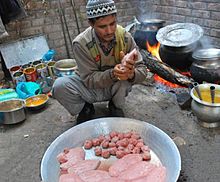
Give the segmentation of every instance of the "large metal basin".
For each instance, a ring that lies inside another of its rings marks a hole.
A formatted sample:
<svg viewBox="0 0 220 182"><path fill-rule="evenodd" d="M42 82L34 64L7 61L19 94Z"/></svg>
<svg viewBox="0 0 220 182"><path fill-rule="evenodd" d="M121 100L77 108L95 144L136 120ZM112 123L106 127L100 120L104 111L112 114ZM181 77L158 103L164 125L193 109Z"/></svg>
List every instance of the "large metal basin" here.
<svg viewBox="0 0 220 182"><path fill-rule="evenodd" d="M166 167L167 171L167 182L176 182L179 176L181 168L181 158L178 150L175 144L172 140L168 135L158 128L154 126L143 121L133 119L125 118L115 118L102 118L96 119L83 123L72 128L68 130L55 139L46 151L41 162L41 176L43 182L58 182L59 174L59 164L56 157L64 148L81 146L86 139L96 137L101 134L107 134L111 131L117 131L121 132L134 131L138 132L144 140L145 143L149 146L159 159L162 164Z"/></svg>

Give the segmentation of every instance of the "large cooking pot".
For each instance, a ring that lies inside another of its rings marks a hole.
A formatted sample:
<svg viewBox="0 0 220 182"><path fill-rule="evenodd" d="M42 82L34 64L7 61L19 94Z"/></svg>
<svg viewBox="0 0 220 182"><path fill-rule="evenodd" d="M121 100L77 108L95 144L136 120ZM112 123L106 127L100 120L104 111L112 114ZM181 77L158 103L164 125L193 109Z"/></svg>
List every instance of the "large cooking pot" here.
<svg viewBox="0 0 220 182"><path fill-rule="evenodd" d="M4 124L15 124L24 121L26 118L24 106L24 104L23 100L17 99L10 99L12 100L8 100L0 102L0 122Z"/></svg>
<svg viewBox="0 0 220 182"><path fill-rule="evenodd" d="M195 24L189 23L177 23L175 24L169 25L160 29L157 33L156 38L161 45L160 46L159 53L162 60L162 61L175 68L181 69L185 69L188 68L192 64L191 59L192 54L198 46L199 42L200 39L203 34L203 29L199 26Z"/></svg>
<svg viewBox="0 0 220 182"><path fill-rule="evenodd" d="M165 22L164 20L156 19L147 19L137 24L136 25L136 30L134 34L134 39L136 43L140 48L145 50L147 49L146 44L147 40L148 41L150 45L155 45L158 41L156 39L156 35L158 30L163 26Z"/></svg>
<svg viewBox="0 0 220 182"><path fill-rule="evenodd" d="M192 63L191 57L192 57L193 52L196 48L197 47L197 43L194 43L194 44L186 46L180 47L172 47L164 45L161 44L159 49L159 53L161 60L171 66L171 67L183 70L190 67Z"/></svg>
<svg viewBox="0 0 220 182"><path fill-rule="evenodd" d="M206 49L200 49L196 51L192 54L192 60L193 62L190 68L191 75L193 79L200 83L201 83L204 81L212 83L216 83L220 81L220 49L210 48Z"/></svg>
<svg viewBox="0 0 220 182"><path fill-rule="evenodd" d="M178 149L172 139L168 135L158 128L150 124L143 121L139 121L134 119L124 118L118 118L111 117L107 118L102 118L91 120L87 122L83 123L72 128L62 134L54 141L51 144L45 153L42 160L41 165L41 173L42 181L47 182L59 182L59 163L57 159L57 155L62 152L65 148L78 147L82 146L85 140L93 138L98 136L102 134L106 135L112 131L124 132L133 131L138 132L141 136L146 144L151 148L151 153L155 154L153 158L157 161L159 159L162 165L166 167L167 175L166 174L167 179L166 182L176 182L179 176L181 168L181 158ZM86 150L86 159L98 159L102 161L106 160L95 156L93 151ZM111 164L110 160L116 160L116 158L112 156L106 161Z"/></svg>

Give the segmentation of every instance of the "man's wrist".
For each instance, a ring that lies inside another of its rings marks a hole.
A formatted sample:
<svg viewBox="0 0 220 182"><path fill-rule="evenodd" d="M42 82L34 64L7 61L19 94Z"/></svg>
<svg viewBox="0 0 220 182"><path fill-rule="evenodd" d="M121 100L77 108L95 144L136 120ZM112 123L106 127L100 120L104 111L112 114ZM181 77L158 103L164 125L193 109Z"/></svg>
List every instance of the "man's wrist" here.
<svg viewBox="0 0 220 182"><path fill-rule="evenodd" d="M110 71L110 77L114 82L118 81L118 79L114 74L114 70L112 68Z"/></svg>
<svg viewBox="0 0 220 182"><path fill-rule="evenodd" d="M128 81L131 82L133 82L135 79L135 72L130 76L129 77Z"/></svg>

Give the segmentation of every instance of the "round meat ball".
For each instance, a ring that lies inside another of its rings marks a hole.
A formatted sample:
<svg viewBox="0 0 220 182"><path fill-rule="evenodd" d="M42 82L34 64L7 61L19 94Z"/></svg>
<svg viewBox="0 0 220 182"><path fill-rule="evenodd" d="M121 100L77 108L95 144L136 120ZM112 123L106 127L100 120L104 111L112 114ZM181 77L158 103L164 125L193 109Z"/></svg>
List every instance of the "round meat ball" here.
<svg viewBox="0 0 220 182"><path fill-rule="evenodd" d="M150 152L149 152L146 151L142 153L142 157L144 161L147 161L151 159L151 155Z"/></svg>
<svg viewBox="0 0 220 182"><path fill-rule="evenodd" d="M119 159L125 156L127 154L123 151L119 150L117 151L116 152L116 157Z"/></svg>
<svg viewBox="0 0 220 182"><path fill-rule="evenodd" d="M102 148L100 147L96 147L94 150L96 156L101 156L102 154Z"/></svg>
<svg viewBox="0 0 220 182"><path fill-rule="evenodd" d="M110 157L110 151L108 150L103 150L101 156L106 159Z"/></svg>
<svg viewBox="0 0 220 182"><path fill-rule="evenodd" d="M93 142L90 140L86 140L84 143L84 148L87 149L91 149L93 146Z"/></svg>

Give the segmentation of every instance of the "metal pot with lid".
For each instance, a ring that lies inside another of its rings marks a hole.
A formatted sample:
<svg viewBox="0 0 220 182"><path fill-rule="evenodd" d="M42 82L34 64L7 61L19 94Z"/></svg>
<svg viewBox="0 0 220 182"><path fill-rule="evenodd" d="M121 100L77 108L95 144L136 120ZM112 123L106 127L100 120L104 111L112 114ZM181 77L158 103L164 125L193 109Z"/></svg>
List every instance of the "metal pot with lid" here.
<svg viewBox="0 0 220 182"><path fill-rule="evenodd" d="M206 49L200 49L196 51L192 54L192 60L193 62L190 68L191 75L193 79L200 83L204 81L212 83L215 83L220 81L220 49L213 48L210 48Z"/></svg>
<svg viewBox="0 0 220 182"><path fill-rule="evenodd" d="M200 39L203 35L203 29L198 25L191 23L177 23L175 24L169 25L160 29L157 33L156 37L158 41L161 45L160 46L159 53L162 60L162 61L175 68L181 69L185 69L188 68L192 64L191 59L192 54L196 49L198 45Z"/></svg>

